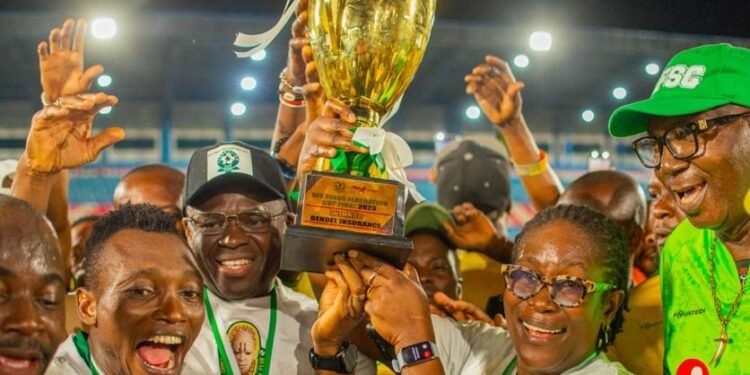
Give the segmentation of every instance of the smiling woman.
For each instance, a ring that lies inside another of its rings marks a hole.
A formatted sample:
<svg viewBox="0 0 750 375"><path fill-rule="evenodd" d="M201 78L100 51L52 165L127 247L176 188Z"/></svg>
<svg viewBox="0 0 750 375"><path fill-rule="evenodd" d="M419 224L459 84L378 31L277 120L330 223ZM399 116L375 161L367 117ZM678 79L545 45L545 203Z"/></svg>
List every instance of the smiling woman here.
<svg viewBox="0 0 750 375"><path fill-rule="evenodd" d="M601 214L581 206L558 205L541 212L527 224L516 239L512 263L503 267L507 287L504 296L507 325L507 331L476 322L465 324L434 316L432 320L439 356L447 374L532 374L599 375L631 374L621 364L609 361L604 354L622 328L624 308L627 302L629 278L629 246L623 230L616 224Z"/></svg>
<svg viewBox="0 0 750 375"><path fill-rule="evenodd" d="M529 223L517 238L513 266L505 267L507 289L504 297L509 333L518 356L516 367L525 373L565 373L574 368L583 369L596 360L605 360L601 354L614 340L617 333L621 330L623 310L627 300L628 272L628 243L621 228L602 215L583 207L562 205L542 212Z"/></svg>

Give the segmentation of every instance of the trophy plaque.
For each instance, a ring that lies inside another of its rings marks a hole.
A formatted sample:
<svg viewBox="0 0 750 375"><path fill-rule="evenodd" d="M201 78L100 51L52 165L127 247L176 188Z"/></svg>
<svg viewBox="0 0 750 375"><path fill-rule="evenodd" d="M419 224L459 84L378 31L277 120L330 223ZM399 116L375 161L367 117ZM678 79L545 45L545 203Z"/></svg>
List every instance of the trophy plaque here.
<svg viewBox="0 0 750 375"><path fill-rule="evenodd" d="M300 271L321 272L334 265L332 255L355 249L371 254L391 264L398 266L404 266L413 244L404 236L404 186L396 181L349 176L323 172L312 172L305 175L301 185L296 224L289 227L285 233L282 263L282 269Z"/></svg>

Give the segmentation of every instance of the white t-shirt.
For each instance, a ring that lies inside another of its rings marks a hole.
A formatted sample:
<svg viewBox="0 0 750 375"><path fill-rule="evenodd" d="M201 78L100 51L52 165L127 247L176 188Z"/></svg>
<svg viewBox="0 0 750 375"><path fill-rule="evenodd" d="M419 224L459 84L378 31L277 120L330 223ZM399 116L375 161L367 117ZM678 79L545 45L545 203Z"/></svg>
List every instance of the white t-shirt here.
<svg viewBox="0 0 750 375"><path fill-rule="evenodd" d="M511 364L516 356L509 334L504 329L493 327L483 323L475 322L466 323L454 321L450 319L432 315L433 328L436 336L437 351L447 375L459 375L494 374L502 375ZM593 359L563 373L565 375L623 375L632 374L618 363L609 361L604 354L600 353ZM516 374L515 367L509 374Z"/></svg>
<svg viewBox="0 0 750 375"><path fill-rule="evenodd" d="M79 354L71 335L58 347L44 375L69 375L73 374L82 375L91 375L92 373L85 361ZM96 364L92 357L92 362L96 368L99 374L104 374Z"/></svg>
<svg viewBox="0 0 750 375"><path fill-rule="evenodd" d="M208 291L209 298L229 361L235 375L258 374L252 372L252 368L258 368L255 363L259 349L266 350L270 315L270 296L256 298L239 301L225 301ZM277 320L269 374L316 374L309 363L309 352L312 347L311 329L319 311L317 301L284 286L277 280ZM185 359L183 374L194 375L219 374L219 357L212 329L207 315L199 336ZM375 364L369 357L359 353L355 374L375 374ZM240 352L240 362L236 358L234 352Z"/></svg>

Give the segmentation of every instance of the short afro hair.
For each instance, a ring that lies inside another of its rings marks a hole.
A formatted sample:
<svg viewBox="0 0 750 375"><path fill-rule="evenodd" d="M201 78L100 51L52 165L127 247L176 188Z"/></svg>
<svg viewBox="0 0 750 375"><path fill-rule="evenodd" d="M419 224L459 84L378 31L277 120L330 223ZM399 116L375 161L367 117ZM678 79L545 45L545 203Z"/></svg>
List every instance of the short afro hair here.
<svg viewBox="0 0 750 375"><path fill-rule="evenodd" d="M153 205L147 204L139 204L135 205L126 205L119 209L111 212L97 220L93 227L91 235L86 243L85 256L83 266L86 282L86 286L95 289L98 282L103 248L105 243L115 234L124 230L137 230L146 232L172 234L178 237L178 234L173 216Z"/></svg>
<svg viewBox="0 0 750 375"><path fill-rule="evenodd" d="M606 333L607 339L597 342L596 350L600 352L606 351L607 347L614 342L616 334L622 331L625 310L628 302L630 277L629 242L622 227L600 213L584 206L566 205L557 205L544 210L527 223L516 238L513 254L513 263L517 262L524 239L529 233L549 223L557 221L563 221L571 223L586 233L593 241L592 245L596 259L605 269L605 281L614 285L624 292L624 299L609 327L605 328L606 332L600 332L600 337Z"/></svg>

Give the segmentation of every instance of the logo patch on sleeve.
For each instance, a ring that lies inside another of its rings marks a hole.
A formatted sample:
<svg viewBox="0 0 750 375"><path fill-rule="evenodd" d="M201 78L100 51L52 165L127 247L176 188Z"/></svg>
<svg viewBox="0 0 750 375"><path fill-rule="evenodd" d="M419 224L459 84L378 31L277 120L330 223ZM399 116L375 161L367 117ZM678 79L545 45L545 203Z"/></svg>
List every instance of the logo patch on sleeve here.
<svg viewBox="0 0 750 375"><path fill-rule="evenodd" d="M709 371L707 367L704 363L697 359L688 359L681 363L677 370L676 375L709 375Z"/></svg>
<svg viewBox="0 0 750 375"><path fill-rule="evenodd" d="M252 176L253 172L252 156L249 150L235 145L223 145L208 151L207 156L207 180L210 180L218 176L230 173L243 173Z"/></svg>

